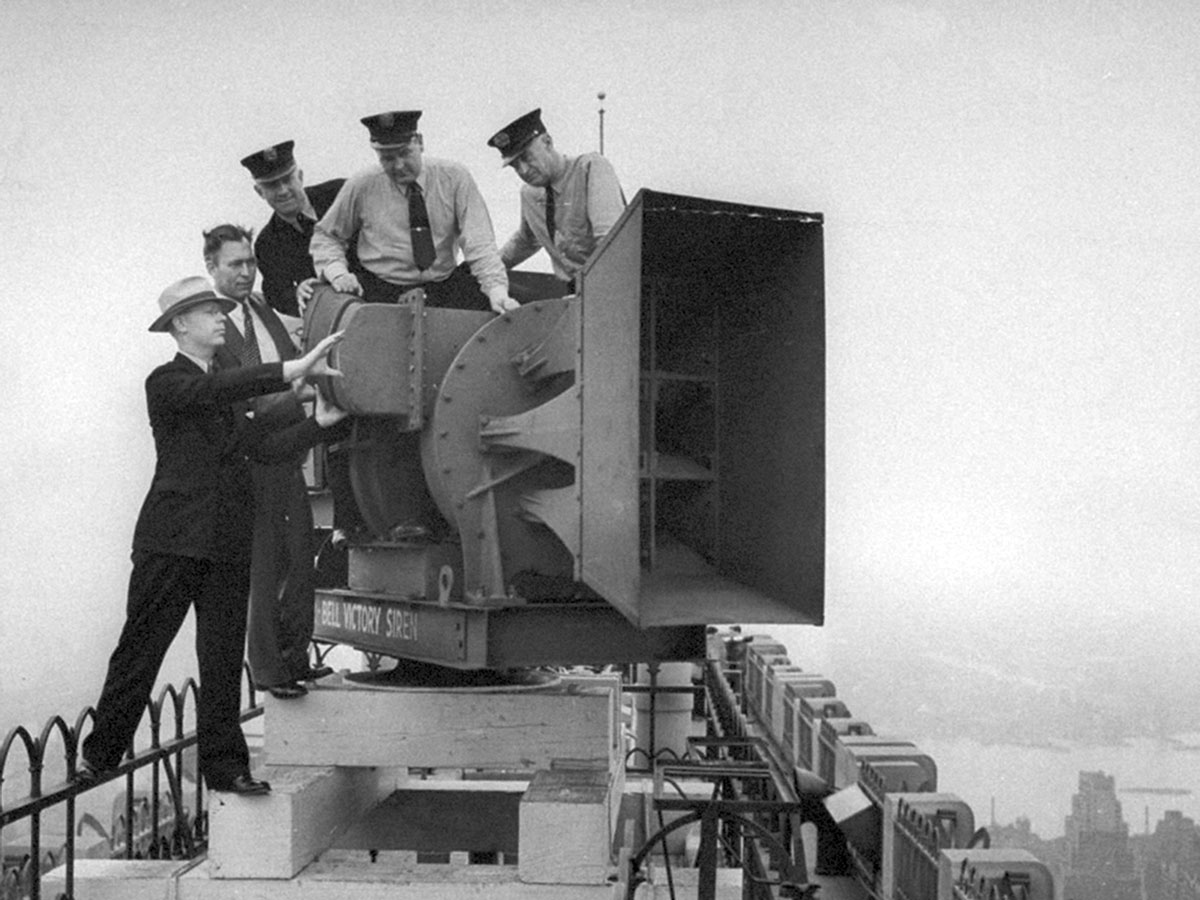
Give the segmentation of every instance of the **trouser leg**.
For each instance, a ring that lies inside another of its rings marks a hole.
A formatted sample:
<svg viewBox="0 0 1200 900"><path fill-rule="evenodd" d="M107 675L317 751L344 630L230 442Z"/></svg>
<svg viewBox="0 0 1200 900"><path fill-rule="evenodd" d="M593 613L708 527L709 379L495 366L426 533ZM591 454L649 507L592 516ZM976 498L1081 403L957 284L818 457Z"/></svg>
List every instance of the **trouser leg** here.
<svg viewBox="0 0 1200 900"><path fill-rule="evenodd" d="M303 677L309 669L308 652L314 625L314 605L315 579L312 512L301 473L297 468L292 474L288 494L287 520L283 535L287 564L279 592L279 650L282 663L292 680Z"/></svg>
<svg viewBox="0 0 1200 900"><path fill-rule="evenodd" d="M478 281L470 271L467 264L463 263L456 267L448 278L439 282L430 282L424 285L427 296L427 306L433 308L442 308L468 310L490 310L490 301L483 292Z"/></svg>
<svg viewBox="0 0 1200 900"><path fill-rule="evenodd" d="M247 618L247 656L255 685L261 687L281 684L290 679L280 661L279 632L280 605L279 598L281 584L286 574L287 559L283 536L285 510L282 492L287 485L286 468L274 465L262 465L253 467L254 499L254 521L249 582L249 602Z"/></svg>
<svg viewBox="0 0 1200 900"><path fill-rule="evenodd" d="M202 593L211 565L208 561L165 554L136 556L128 590L126 621L110 661L104 685L97 705L94 727L83 743L83 755L95 768L106 769L117 765L132 740L152 690L164 657L182 624L188 608Z"/></svg>
<svg viewBox="0 0 1200 900"><path fill-rule="evenodd" d="M350 450L346 448L338 448L326 453L326 476L333 503L333 526L350 534L360 531L366 526L354 496L350 472Z"/></svg>
<svg viewBox="0 0 1200 900"><path fill-rule="evenodd" d="M301 471L296 465L280 465L255 468L255 522L250 580L250 594L247 633L247 653L255 685L262 687L284 684L302 676L308 669L308 645L312 636L315 581L312 542L312 515Z"/></svg>
<svg viewBox="0 0 1200 900"><path fill-rule="evenodd" d="M226 782L248 771L249 755L240 722L241 683L243 650L245 645L249 566L245 560L224 560L213 563L205 592L196 602L196 645L200 682L197 724L199 743L199 769L209 783Z"/></svg>

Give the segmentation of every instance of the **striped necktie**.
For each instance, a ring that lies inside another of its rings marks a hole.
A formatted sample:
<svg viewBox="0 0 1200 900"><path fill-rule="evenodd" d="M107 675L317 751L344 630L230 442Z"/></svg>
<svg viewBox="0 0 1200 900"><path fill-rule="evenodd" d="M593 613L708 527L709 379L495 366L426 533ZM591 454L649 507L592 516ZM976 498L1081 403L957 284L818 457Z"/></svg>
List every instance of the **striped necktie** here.
<svg viewBox="0 0 1200 900"><path fill-rule="evenodd" d="M243 321L243 340L239 352L239 361L244 368L261 364L262 360L257 338L252 312L248 299L242 301Z"/></svg>

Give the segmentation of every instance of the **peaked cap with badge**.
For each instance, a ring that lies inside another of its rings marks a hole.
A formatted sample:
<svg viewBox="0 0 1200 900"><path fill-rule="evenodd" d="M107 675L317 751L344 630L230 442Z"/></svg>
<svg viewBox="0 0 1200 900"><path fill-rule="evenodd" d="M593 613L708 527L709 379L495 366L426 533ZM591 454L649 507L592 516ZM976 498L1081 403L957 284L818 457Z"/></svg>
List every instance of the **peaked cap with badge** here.
<svg viewBox="0 0 1200 900"><path fill-rule="evenodd" d="M369 129L371 146L376 149L388 149L407 145L417 133L417 123L422 113L418 111L390 111L366 117L359 121Z"/></svg>
<svg viewBox="0 0 1200 900"><path fill-rule="evenodd" d="M487 143L498 150L502 157L504 166L510 165L533 140L540 135L547 132L541 118L541 109L538 108L518 118L492 136Z"/></svg>
<svg viewBox="0 0 1200 900"><path fill-rule="evenodd" d="M296 164L293 151L294 141L289 140L284 142L265 148L247 156L241 160L241 164L249 170L255 182L262 183L279 179L295 170Z"/></svg>

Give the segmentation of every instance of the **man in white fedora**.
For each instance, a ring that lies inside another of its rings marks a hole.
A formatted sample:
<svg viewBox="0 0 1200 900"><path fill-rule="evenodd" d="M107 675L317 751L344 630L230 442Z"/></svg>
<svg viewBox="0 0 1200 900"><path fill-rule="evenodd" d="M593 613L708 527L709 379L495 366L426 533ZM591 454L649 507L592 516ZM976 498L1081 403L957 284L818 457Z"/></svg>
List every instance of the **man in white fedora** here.
<svg viewBox="0 0 1200 900"><path fill-rule="evenodd" d="M251 795L268 793L270 785L250 775L248 750L239 722L240 680L245 634L253 508L249 461L273 459L321 441L323 430L345 416L319 399L315 416L279 430L266 419L247 418L238 403L252 397L286 389L292 381L311 375L337 375L325 358L341 334L332 334L299 359L224 369L213 366L215 351L224 344L230 302L217 296L206 278L189 277L170 285L159 298L159 313L149 330L170 333L179 347L174 359L156 368L146 380L148 410L157 452L156 469L135 528L126 622L111 658L92 729L83 744L75 781L87 785L112 778L135 733L165 654L190 608L195 606L200 689L197 716L200 772L210 789Z"/></svg>

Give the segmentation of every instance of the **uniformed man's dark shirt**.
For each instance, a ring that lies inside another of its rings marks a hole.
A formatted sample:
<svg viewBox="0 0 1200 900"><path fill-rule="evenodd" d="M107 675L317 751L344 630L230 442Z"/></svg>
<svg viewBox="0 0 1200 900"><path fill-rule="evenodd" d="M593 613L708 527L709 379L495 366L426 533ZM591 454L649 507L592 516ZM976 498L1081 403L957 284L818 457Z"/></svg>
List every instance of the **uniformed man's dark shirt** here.
<svg viewBox="0 0 1200 900"><path fill-rule="evenodd" d="M255 253L258 267L262 273L262 295L269 305L279 312L294 316L300 315L295 293L297 285L306 279L314 277L315 273L309 248L315 222L300 214L300 231L274 213L255 241ZM324 215L343 184L345 179L334 179L304 189L318 218Z"/></svg>

